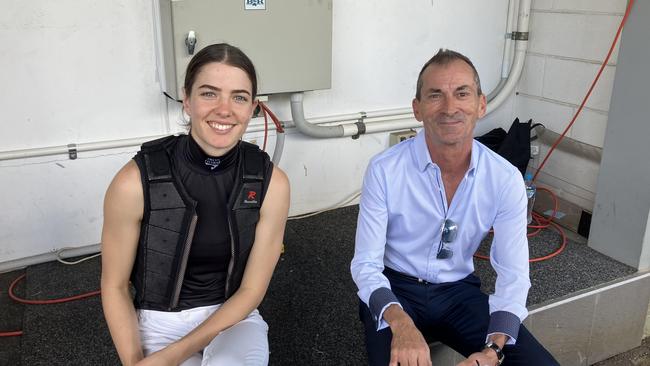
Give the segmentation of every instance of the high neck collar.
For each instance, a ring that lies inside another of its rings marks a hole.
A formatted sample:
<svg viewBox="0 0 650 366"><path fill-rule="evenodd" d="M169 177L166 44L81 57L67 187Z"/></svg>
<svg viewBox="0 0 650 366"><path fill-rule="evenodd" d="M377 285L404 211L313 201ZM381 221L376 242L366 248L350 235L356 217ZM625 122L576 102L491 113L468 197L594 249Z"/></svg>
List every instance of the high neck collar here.
<svg viewBox="0 0 650 366"><path fill-rule="evenodd" d="M239 143L225 154L217 157L206 154L190 134L189 133L187 140L188 142L186 152L187 161L193 166L201 171L209 173L217 173L225 170L235 164L239 154Z"/></svg>

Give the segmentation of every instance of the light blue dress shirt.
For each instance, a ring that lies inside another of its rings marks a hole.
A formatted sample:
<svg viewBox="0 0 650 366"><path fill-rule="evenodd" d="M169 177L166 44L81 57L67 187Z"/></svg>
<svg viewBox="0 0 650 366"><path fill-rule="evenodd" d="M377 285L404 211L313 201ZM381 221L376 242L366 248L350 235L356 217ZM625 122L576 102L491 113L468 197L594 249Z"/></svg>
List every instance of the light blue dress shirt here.
<svg viewBox="0 0 650 366"><path fill-rule="evenodd" d="M490 229L494 228L494 237L490 252L490 261L497 274L495 293L489 296L490 322L487 335L494 333L503 333L509 336L508 344L515 343L521 321L527 316L526 299L530 287L529 274L526 207L527 201L524 182L520 172L507 161L477 141L473 141L469 168L456 190L450 205L447 201L440 168L430 160L423 129L416 136L381 153L372 159L365 174L359 212L354 257L351 264L352 277L358 288L358 297L368 305L376 320L378 331L388 326L382 314L390 304L400 303L390 289L390 283L382 273L385 266L402 273L433 283L456 282L474 272L473 255ZM442 226L445 219L452 219L458 226L457 238L446 246L454 252L451 259L436 259L437 251L441 240Z"/></svg>

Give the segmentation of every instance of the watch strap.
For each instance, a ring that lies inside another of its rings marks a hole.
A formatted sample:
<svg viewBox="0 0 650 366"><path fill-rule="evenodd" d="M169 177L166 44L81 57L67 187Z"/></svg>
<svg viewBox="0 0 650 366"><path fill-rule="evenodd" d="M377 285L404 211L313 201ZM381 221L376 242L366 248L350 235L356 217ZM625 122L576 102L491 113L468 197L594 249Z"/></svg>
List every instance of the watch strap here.
<svg viewBox="0 0 650 366"><path fill-rule="evenodd" d="M484 349L489 348L495 351L498 361L498 365L501 365L505 357L502 350L496 343L492 342L488 342L484 347Z"/></svg>

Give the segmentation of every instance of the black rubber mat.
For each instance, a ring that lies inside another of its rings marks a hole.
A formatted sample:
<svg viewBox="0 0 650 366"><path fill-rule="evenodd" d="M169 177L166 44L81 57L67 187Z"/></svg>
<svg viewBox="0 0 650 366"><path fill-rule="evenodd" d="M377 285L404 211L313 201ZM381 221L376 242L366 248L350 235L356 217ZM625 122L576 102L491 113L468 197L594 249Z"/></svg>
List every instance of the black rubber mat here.
<svg viewBox="0 0 650 366"><path fill-rule="evenodd" d="M99 295L88 298L59 304L45 305L26 305L24 315L21 360L23 365L118 365L119 361L115 351L104 319ZM52 262L29 267L26 272L25 296L30 299L49 299L67 297L89 292L99 289L100 269L100 259L96 258L73 266Z"/></svg>
<svg viewBox="0 0 650 366"><path fill-rule="evenodd" d="M0 274L0 332L9 332L18 331L23 329L23 315L25 306L17 303L10 299L7 293L10 285L13 281L25 273L24 269L7 273ZM16 336L10 337L0 337L0 365L19 365L20 361L21 353L20 354L22 337ZM18 296L24 296L23 287L17 287L14 293Z"/></svg>
<svg viewBox="0 0 650 366"><path fill-rule="evenodd" d="M269 325L270 365L364 365L366 361L361 324L358 320L358 300L355 286L350 278L349 264L354 252L354 239L358 206L351 206L307 218L288 222L284 243L285 248L260 311ZM99 297L55 305L17 305L7 298L6 289L11 281L23 272L0 273L0 331L11 330L22 327L24 335L18 338L0 338L0 365L17 365L20 361L24 365L118 365L119 362L104 320ZM531 288L528 299L529 306L542 303L635 273L634 269L595 252L585 245L569 241L564 251L550 260L531 264ZM94 259L75 266L68 266L54 262L29 267L25 272L27 277L17 290L19 294L32 298L44 299L68 296L99 289L100 260ZM529 239L531 257L537 257L552 253L560 244L560 236L551 229ZM483 280L483 288L489 292L493 290L495 276L488 261L475 260L476 274ZM480 252L488 253L490 240L489 236L482 244Z"/></svg>

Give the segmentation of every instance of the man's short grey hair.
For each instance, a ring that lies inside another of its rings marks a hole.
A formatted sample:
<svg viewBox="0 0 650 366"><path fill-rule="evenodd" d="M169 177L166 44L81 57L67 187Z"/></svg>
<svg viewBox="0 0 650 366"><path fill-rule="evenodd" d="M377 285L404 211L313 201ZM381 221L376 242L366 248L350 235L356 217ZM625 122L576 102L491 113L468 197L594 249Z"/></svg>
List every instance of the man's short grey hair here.
<svg viewBox="0 0 650 366"><path fill-rule="evenodd" d="M482 94L479 75L475 67L468 57L458 52L451 50L441 48L433 57L424 64L418 76L415 96L418 101L421 97L421 91L423 84L422 76L426 68L433 64L443 66L447 65L454 61L459 60L464 62L470 66L473 71L475 83L477 87L478 96Z"/></svg>

